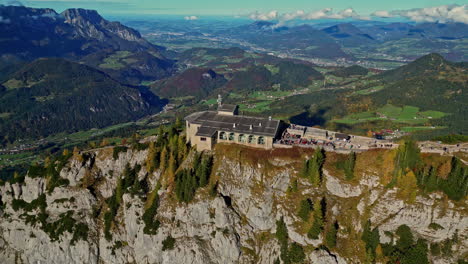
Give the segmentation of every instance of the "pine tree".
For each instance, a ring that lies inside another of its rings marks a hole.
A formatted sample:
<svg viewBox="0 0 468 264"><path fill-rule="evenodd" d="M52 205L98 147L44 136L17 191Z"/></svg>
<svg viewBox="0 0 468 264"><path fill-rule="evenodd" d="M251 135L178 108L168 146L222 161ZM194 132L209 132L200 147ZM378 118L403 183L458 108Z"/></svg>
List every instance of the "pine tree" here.
<svg viewBox="0 0 468 264"><path fill-rule="evenodd" d="M177 142L178 148L178 156L177 158L179 162L180 162L185 159L185 158L187 154L187 146L185 142L185 138L181 136L179 136L178 139L178 144Z"/></svg>
<svg viewBox="0 0 468 264"><path fill-rule="evenodd" d="M175 159L174 154L171 153L169 158L168 165L166 172L169 178L175 177L174 176L175 172L177 168L176 160Z"/></svg>
<svg viewBox="0 0 468 264"><path fill-rule="evenodd" d="M356 155L355 152L351 152L344 164L345 179L350 180L354 178L354 172L356 159Z"/></svg>
<svg viewBox="0 0 468 264"><path fill-rule="evenodd" d="M146 160L146 165L147 171L151 173L152 172L157 168L159 168L159 162L160 156L157 150L154 142L150 142L148 153Z"/></svg>
<svg viewBox="0 0 468 264"><path fill-rule="evenodd" d="M439 177L437 176L437 172L435 168L431 166L429 170L426 182L424 187L427 192L432 192L437 190L438 188Z"/></svg>
<svg viewBox="0 0 468 264"><path fill-rule="evenodd" d="M339 226L337 221L335 221L329 228L326 234L325 239L326 244L328 248L334 248L336 245L338 229L339 229Z"/></svg>
<svg viewBox="0 0 468 264"><path fill-rule="evenodd" d="M322 179L322 169L325 158L324 153L322 149L316 151L313 157L308 163L308 167L307 169L308 173L308 177L312 183L313 187L319 187L321 183Z"/></svg>
<svg viewBox="0 0 468 264"><path fill-rule="evenodd" d="M300 204L298 214L298 215L303 221L307 221L309 217L310 212L313 210L313 206L311 200L309 199L305 199L300 202Z"/></svg>
<svg viewBox="0 0 468 264"><path fill-rule="evenodd" d="M208 156L203 158L201 166L200 179L200 187L206 187L209 181L209 178L211 171L213 157L212 156Z"/></svg>
<svg viewBox="0 0 468 264"><path fill-rule="evenodd" d="M308 237L312 239L318 239L319 236L323 229L324 221L323 216L322 205L322 201L318 201L314 203L313 208L313 222L311 227L308 232Z"/></svg>
<svg viewBox="0 0 468 264"><path fill-rule="evenodd" d="M307 178L309 174L309 162L310 162L309 160L305 160L302 168L300 172L300 177Z"/></svg>
<svg viewBox="0 0 468 264"><path fill-rule="evenodd" d="M165 169L167 164L166 164L168 160L168 152L166 147L164 147L161 152L160 155L160 168L163 172Z"/></svg>
<svg viewBox="0 0 468 264"><path fill-rule="evenodd" d="M396 234L400 237L399 238L396 243L396 248L402 252L406 252L414 243L414 239L410 228L406 225L402 225L397 228Z"/></svg>
<svg viewBox="0 0 468 264"><path fill-rule="evenodd" d="M361 238L365 243L366 245L366 252L368 252L374 256L375 254L376 249L380 242L380 237L379 233L378 228L371 229L371 222L372 221L368 220L365 225L364 228Z"/></svg>

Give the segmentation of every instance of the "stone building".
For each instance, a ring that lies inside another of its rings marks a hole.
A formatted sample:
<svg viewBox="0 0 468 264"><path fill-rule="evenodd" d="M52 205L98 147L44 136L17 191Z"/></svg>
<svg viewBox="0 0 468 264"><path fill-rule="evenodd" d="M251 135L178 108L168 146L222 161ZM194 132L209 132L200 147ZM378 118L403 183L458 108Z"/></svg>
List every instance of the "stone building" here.
<svg viewBox="0 0 468 264"><path fill-rule="evenodd" d="M233 143L268 149L272 149L274 140L279 134L281 121L268 118L262 118L240 115L238 113L238 105L220 104L217 111L211 111L197 112L190 115L185 118L186 122L187 141L196 146L198 151L208 150L212 150L216 143Z"/></svg>

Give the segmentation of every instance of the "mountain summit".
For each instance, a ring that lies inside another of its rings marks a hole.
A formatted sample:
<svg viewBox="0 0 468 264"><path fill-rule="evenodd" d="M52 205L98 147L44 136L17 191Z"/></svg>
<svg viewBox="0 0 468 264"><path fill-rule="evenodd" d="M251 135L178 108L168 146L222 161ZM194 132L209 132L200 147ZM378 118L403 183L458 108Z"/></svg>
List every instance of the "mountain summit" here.
<svg viewBox="0 0 468 264"><path fill-rule="evenodd" d="M0 6L0 15L4 21L8 21L10 23L0 23L0 35L2 39L0 43L0 54L12 54L21 58L29 60L34 58L55 56L73 58L78 58L100 50L152 51L157 53L160 49L142 38L138 31L125 26L117 22L111 22L104 19L95 10L75 9L69 9L59 14L51 9L39 9L20 6Z"/></svg>

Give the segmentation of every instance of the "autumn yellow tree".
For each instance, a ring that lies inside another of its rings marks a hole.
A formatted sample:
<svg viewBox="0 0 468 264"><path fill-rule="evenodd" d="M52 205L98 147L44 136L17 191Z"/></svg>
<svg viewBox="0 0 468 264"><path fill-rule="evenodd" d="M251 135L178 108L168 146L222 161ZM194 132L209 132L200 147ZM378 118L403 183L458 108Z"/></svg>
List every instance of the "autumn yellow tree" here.
<svg viewBox="0 0 468 264"><path fill-rule="evenodd" d="M102 147L108 146L109 144L109 143L108 139L103 139L100 145Z"/></svg>
<svg viewBox="0 0 468 264"><path fill-rule="evenodd" d="M389 184L392 180L394 175L395 165L395 159L397 151L395 150L389 150L391 151L386 151L383 155L382 168L382 173L381 182L384 186L385 185Z"/></svg>
<svg viewBox="0 0 468 264"><path fill-rule="evenodd" d="M166 147L164 147L160 154L160 168L163 172L165 170L167 161L168 159L168 152Z"/></svg>
<svg viewBox="0 0 468 264"><path fill-rule="evenodd" d="M70 153L71 152L67 149L64 149L62 153L63 156L68 156Z"/></svg>
<svg viewBox="0 0 468 264"><path fill-rule="evenodd" d="M413 171L408 169L406 173L401 173L397 180L397 184L399 188L398 194L400 198L404 199L410 203L414 202L416 197L418 188L417 183L417 179Z"/></svg>
<svg viewBox="0 0 468 264"><path fill-rule="evenodd" d="M375 256L376 256L375 258L376 262L380 263L384 263L385 262L384 259L385 258L381 244L378 244L376 249Z"/></svg>
<svg viewBox="0 0 468 264"><path fill-rule="evenodd" d="M153 172L159 165L157 161L159 160L158 153L154 142L150 142L148 153L146 160L146 167L148 172Z"/></svg>
<svg viewBox="0 0 468 264"><path fill-rule="evenodd" d="M438 172L438 176L444 179L446 179L450 173L452 169L451 159L448 160L438 167L437 172Z"/></svg>
<svg viewBox="0 0 468 264"><path fill-rule="evenodd" d="M187 154L187 146L185 140L185 138L181 136L179 136L178 139L178 155L177 159L180 161L184 160Z"/></svg>

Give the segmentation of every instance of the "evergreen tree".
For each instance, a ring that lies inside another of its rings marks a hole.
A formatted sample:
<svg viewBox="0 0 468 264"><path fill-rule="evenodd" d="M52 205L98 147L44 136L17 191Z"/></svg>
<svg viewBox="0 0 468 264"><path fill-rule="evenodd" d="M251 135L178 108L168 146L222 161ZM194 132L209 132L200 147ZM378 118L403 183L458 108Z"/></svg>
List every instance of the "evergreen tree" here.
<svg viewBox="0 0 468 264"><path fill-rule="evenodd" d="M419 239L416 244L416 245L412 246L408 251L403 254L402 255L400 264L428 264L430 263L428 259L427 252L428 254L428 247L427 243L423 239Z"/></svg>
<svg viewBox="0 0 468 264"><path fill-rule="evenodd" d="M466 196L468 191L468 167L462 164L462 163L457 157L453 157L452 162L451 161L452 166L451 170L446 180L443 181L441 189L448 195L450 199L456 200L460 200Z"/></svg>
<svg viewBox="0 0 468 264"><path fill-rule="evenodd" d="M410 228L406 225L402 225L397 228L396 234L400 237L399 238L396 243L396 247L399 251L404 252L406 252L414 243L414 239Z"/></svg>
<svg viewBox="0 0 468 264"><path fill-rule="evenodd" d="M356 159L356 155L355 152L351 152L344 164L345 179L350 180L354 178L354 171Z"/></svg>
<svg viewBox="0 0 468 264"><path fill-rule="evenodd" d="M310 162L309 160L305 160L302 168L300 172L300 176L304 178L307 178L309 174L309 162Z"/></svg>
<svg viewBox="0 0 468 264"><path fill-rule="evenodd" d="M421 163L420 154L419 156L420 151L415 141L407 141L400 145L398 149L397 155L396 160L397 158L397 169L403 170L410 169L415 170L415 168Z"/></svg>
<svg viewBox="0 0 468 264"><path fill-rule="evenodd" d="M429 170L427 180L425 186L425 190L429 192L432 192L437 190L438 188L439 177L437 175L437 170L433 167L431 166Z"/></svg>
<svg viewBox="0 0 468 264"><path fill-rule="evenodd" d="M157 150L154 142L150 142L148 153L146 161L146 165L147 171L151 173L152 172L157 168L159 168L159 163L160 155Z"/></svg>
<svg viewBox="0 0 468 264"><path fill-rule="evenodd" d="M288 261L291 263L301 263L304 261L305 257L304 249L298 244L296 243L292 243L288 251Z"/></svg>
<svg viewBox="0 0 468 264"><path fill-rule="evenodd" d="M328 248L334 248L336 245L337 238L337 234L339 229L339 226L337 221L335 221L329 228L326 234L325 238L325 242Z"/></svg>
<svg viewBox="0 0 468 264"><path fill-rule="evenodd" d="M376 250L380 242L380 237L379 233L378 228L371 229L371 222L372 221L368 220L365 225L364 228L361 238L365 243L366 245L366 252L369 252L374 258Z"/></svg>
<svg viewBox="0 0 468 264"><path fill-rule="evenodd" d="M185 141L185 138L181 136L179 136L178 139L178 144L177 142L178 148L178 156L177 158L179 162L180 162L185 159L185 158L187 154L187 145Z"/></svg>
<svg viewBox="0 0 468 264"><path fill-rule="evenodd" d="M309 199L305 199L300 202L300 204L298 214L298 215L303 221L307 221L310 213L313 209L312 201Z"/></svg>
<svg viewBox="0 0 468 264"><path fill-rule="evenodd" d="M307 169L308 173L308 177L312 183L313 187L319 187L321 183L322 179L322 170L323 164L325 160L324 151L321 149L316 151L313 157L308 163L308 167Z"/></svg>
<svg viewBox="0 0 468 264"><path fill-rule="evenodd" d="M308 232L308 237L312 239L318 239L321 232L322 232L324 223L322 207L322 201L318 201L314 203L313 208L313 222L311 227Z"/></svg>
<svg viewBox="0 0 468 264"><path fill-rule="evenodd" d="M168 156L169 154L166 147L164 146L160 154L160 168L163 172L166 168L167 162L169 157Z"/></svg>
<svg viewBox="0 0 468 264"><path fill-rule="evenodd" d="M169 178L172 178L174 175L177 168L177 166L175 158L173 153L171 153L169 158L168 165L166 172L167 173L168 173Z"/></svg>

